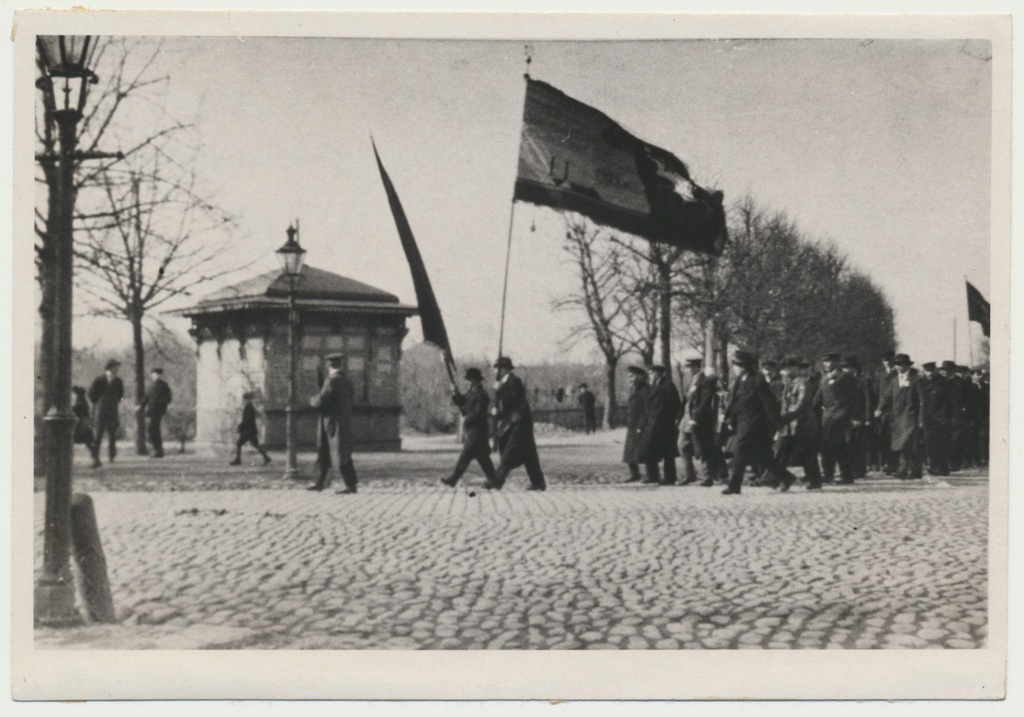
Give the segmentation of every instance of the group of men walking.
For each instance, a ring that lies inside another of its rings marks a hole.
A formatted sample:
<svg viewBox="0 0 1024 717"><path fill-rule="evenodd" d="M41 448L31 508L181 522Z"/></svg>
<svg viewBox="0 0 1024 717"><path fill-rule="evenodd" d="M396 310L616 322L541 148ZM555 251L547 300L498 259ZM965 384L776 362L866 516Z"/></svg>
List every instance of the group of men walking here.
<svg viewBox="0 0 1024 717"><path fill-rule="evenodd" d="M948 362L924 364L920 373L908 355L886 352L877 371L866 375L856 357L824 354L819 374L807 363L794 358L761 366L755 354L737 350L733 362L739 372L728 394L720 393L715 375L701 373L701 359L689 361L691 379L681 413L686 484L696 480L694 458L703 463L706 487L727 479L726 493L740 493L746 467L753 470L753 482L788 489L796 479L787 468L801 465L808 489L818 489L839 474L838 484L850 484L872 470L906 479L921 478L926 464L929 474L942 476L966 467L987 465L989 388L985 372ZM630 412L641 411L646 398L642 387L635 390ZM628 436L625 462L631 463ZM718 402L724 400L725 407L719 416ZM726 455L732 455L731 465L727 466Z"/></svg>
<svg viewBox="0 0 1024 717"><path fill-rule="evenodd" d="M117 454L116 444L120 427L119 407L125 393L122 379L118 375L120 363L112 358L105 366L104 373L93 381L87 391L75 385L72 410L76 417L75 442L88 446L92 459L92 467L97 468L102 465L100 457L103 438L108 438L108 461L113 462ZM161 425L162 419L166 414L173 395L169 386L163 378L163 369L158 367L151 370L150 375L151 382L136 408L145 418L147 440L152 446L151 458L164 458Z"/></svg>

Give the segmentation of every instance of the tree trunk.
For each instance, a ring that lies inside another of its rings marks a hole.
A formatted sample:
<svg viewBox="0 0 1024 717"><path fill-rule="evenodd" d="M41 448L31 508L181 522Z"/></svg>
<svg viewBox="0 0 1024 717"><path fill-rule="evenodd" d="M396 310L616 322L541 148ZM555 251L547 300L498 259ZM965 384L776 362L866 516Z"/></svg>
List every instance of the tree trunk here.
<svg viewBox="0 0 1024 717"><path fill-rule="evenodd" d="M604 429L609 429L614 428L615 418L617 411L617 401L616 380L617 360L613 360L606 363L606 403L602 425Z"/></svg>
<svg viewBox="0 0 1024 717"><path fill-rule="evenodd" d="M145 361L142 328L142 315L137 311L131 318L133 337L135 385L135 404L136 410L145 394ZM145 425L145 417L143 411L135 410L136 432L135 442L137 455L144 455L148 453L147 447Z"/></svg>
<svg viewBox="0 0 1024 717"><path fill-rule="evenodd" d="M661 363L667 371L671 371L671 266L666 262L662 261L658 264L659 281L660 321Z"/></svg>

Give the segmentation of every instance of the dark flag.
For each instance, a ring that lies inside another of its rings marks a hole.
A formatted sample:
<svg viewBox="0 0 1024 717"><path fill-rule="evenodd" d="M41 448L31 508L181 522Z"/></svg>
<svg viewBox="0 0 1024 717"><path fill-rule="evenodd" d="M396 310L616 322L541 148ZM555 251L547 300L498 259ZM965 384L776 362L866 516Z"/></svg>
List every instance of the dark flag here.
<svg viewBox="0 0 1024 717"><path fill-rule="evenodd" d="M670 152L636 138L603 113L572 98L547 83L527 78L526 99L514 199L581 213L600 223L655 241L683 247L696 252L720 255L727 238L722 192L709 192L692 181L686 165Z"/></svg>
<svg viewBox="0 0 1024 717"><path fill-rule="evenodd" d="M974 286L969 281L966 282L968 313L969 320L979 322L981 325L984 336L990 337L990 304Z"/></svg>
<svg viewBox="0 0 1024 717"><path fill-rule="evenodd" d="M399 235L410 269L416 294L424 340L443 350L445 364L451 383L455 385L455 366L446 330L439 306L434 295L426 269L405 214L392 182L382 164L375 145L371 139L376 160Z"/></svg>

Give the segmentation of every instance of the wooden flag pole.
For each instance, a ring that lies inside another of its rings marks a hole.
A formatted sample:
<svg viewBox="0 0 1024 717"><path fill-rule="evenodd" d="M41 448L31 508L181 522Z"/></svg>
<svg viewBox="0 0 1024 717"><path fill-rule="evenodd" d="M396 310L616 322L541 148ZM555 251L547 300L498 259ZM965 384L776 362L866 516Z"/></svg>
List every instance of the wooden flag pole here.
<svg viewBox="0 0 1024 717"><path fill-rule="evenodd" d="M953 358L954 364L957 360L957 328L956 319L954 315L953 320Z"/></svg>

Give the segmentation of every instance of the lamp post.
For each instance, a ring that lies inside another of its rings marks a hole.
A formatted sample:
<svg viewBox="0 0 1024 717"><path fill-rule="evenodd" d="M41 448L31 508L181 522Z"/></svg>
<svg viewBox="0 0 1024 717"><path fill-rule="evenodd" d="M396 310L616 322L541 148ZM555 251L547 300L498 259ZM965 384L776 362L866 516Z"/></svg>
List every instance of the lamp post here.
<svg viewBox="0 0 1024 717"><path fill-rule="evenodd" d="M71 366L73 253L73 218L76 196L74 181L74 162L82 157L76 154L77 126L81 119L89 84L95 83L96 77L89 67L96 45L93 37L85 36L42 36L37 38L37 62L41 74L36 85L43 92L46 121L45 142L47 151L36 157L43 165L50 195L41 265L44 286L43 337L42 356L45 393L44 438L47 456L43 570L34 591L35 624L50 626L66 626L81 623L81 616L74 606L74 588L69 569L71 542L71 507L74 416L70 410ZM58 152L54 153L51 123L57 127Z"/></svg>
<svg viewBox="0 0 1024 717"><path fill-rule="evenodd" d="M298 243L298 220L295 226L289 226L287 233L288 238L285 244L276 251L281 261L283 274L288 279L288 336L289 370L288 395L286 409L286 449L287 453L285 478L294 479L298 477L298 472L294 431L294 408L296 388L297 359L296 351L298 316L296 308L296 284L302 273L305 251Z"/></svg>

